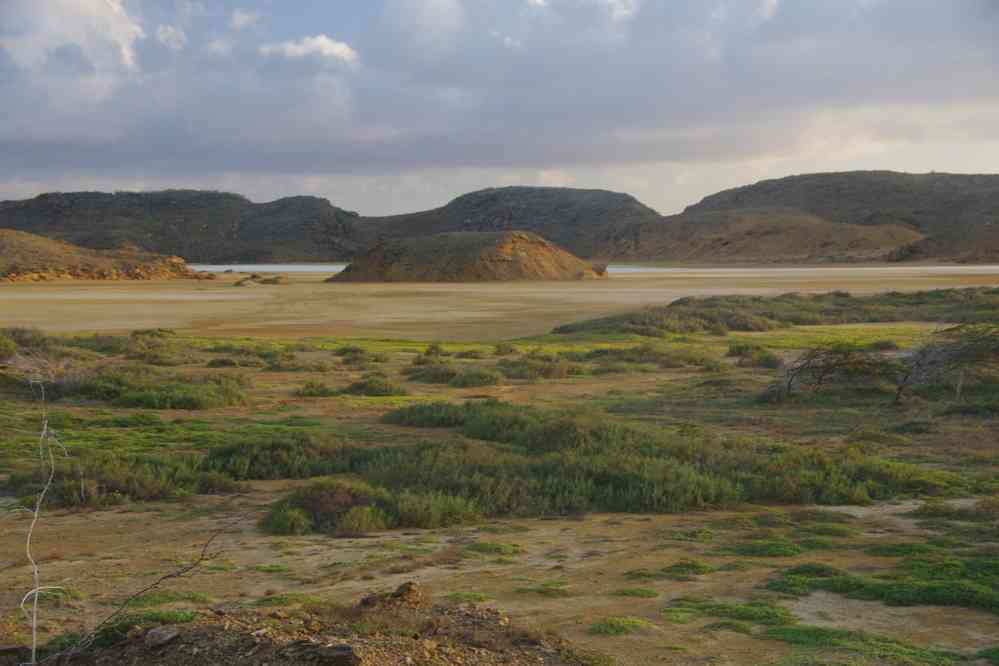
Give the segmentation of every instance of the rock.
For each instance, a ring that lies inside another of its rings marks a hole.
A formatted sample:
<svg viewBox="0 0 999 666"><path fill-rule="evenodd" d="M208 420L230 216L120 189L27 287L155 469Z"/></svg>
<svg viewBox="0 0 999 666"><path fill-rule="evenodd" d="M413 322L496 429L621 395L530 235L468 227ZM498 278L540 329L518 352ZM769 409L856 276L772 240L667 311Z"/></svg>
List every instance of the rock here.
<svg viewBox="0 0 999 666"><path fill-rule="evenodd" d="M145 646L150 649L154 649L162 647L173 641L179 637L181 631L175 626L167 625L165 626L157 627L150 630L145 634L144 641Z"/></svg>
<svg viewBox="0 0 999 666"><path fill-rule="evenodd" d="M517 231L502 232L455 232L381 242L354 260L346 269L326 281L331 282L470 282L503 281L574 280L605 277L606 273L535 234Z"/></svg>

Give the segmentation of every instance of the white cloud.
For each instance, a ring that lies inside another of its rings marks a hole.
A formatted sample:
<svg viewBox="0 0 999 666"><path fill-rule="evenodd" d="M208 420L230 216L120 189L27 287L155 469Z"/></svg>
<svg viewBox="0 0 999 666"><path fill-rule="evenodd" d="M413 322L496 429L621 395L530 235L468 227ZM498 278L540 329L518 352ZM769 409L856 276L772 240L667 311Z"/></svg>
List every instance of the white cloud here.
<svg viewBox="0 0 999 666"><path fill-rule="evenodd" d="M26 28L12 36L0 38L0 45L21 68L34 69L44 66L51 52L65 46L78 46L99 72L124 69L133 70L139 69L134 45L146 35L139 22L128 14L120 0L48 0L41 2L34 0L5 0L0 6L0 24L20 25Z"/></svg>
<svg viewBox="0 0 999 666"><path fill-rule="evenodd" d="M547 0L527 0L528 5L535 7L547 7L548 5Z"/></svg>
<svg viewBox="0 0 999 666"><path fill-rule="evenodd" d="M159 26L156 33L157 39L163 46L175 51L180 51L187 45L187 36L183 30L175 26L163 24Z"/></svg>
<svg viewBox="0 0 999 666"><path fill-rule="evenodd" d="M257 23L260 18L259 12L248 10L236 9L232 14L230 22L230 27L238 32Z"/></svg>
<svg viewBox="0 0 999 666"><path fill-rule="evenodd" d="M771 20L778 13L780 6L780 0L758 0L756 12L758 16L765 20Z"/></svg>
<svg viewBox="0 0 999 666"><path fill-rule="evenodd" d="M441 36L457 32L464 27L465 19L465 11L462 0L397 0L394 8L402 25L424 36L428 34Z"/></svg>
<svg viewBox="0 0 999 666"><path fill-rule="evenodd" d="M214 55L223 56L229 55L232 51L234 45L232 41L226 38L219 38L209 41L205 48L208 52Z"/></svg>
<svg viewBox="0 0 999 666"><path fill-rule="evenodd" d="M267 56L280 56L293 59L299 59L315 55L339 60L343 62L353 64L359 60L359 54L348 44L334 40L324 34L312 36L307 36L300 39L263 45L258 49L261 54Z"/></svg>
<svg viewBox="0 0 999 666"><path fill-rule="evenodd" d="M641 0L604 0L610 12L612 21L625 21L634 17L640 9Z"/></svg>

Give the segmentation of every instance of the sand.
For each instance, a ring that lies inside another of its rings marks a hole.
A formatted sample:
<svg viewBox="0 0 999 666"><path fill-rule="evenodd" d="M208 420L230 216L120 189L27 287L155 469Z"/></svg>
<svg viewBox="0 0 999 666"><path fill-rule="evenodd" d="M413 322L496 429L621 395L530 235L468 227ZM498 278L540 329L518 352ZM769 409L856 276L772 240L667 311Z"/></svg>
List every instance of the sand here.
<svg viewBox="0 0 999 666"><path fill-rule="evenodd" d="M35 326L51 332L124 331L138 328L165 327L203 335L303 336L334 336L455 340L496 340L541 334L560 324L669 302L682 296L724 294L777 294L791 291L816 292L843 289L858 293L999 284L999 267L927 266L688 269L666 272L617 274L605 281L453 284L324 284L326 274L286 273L286 284L240 288L232 286L240 275L226 275L217 281L109 282L76 281L23 284L0 284L0 327Z"/></svg>

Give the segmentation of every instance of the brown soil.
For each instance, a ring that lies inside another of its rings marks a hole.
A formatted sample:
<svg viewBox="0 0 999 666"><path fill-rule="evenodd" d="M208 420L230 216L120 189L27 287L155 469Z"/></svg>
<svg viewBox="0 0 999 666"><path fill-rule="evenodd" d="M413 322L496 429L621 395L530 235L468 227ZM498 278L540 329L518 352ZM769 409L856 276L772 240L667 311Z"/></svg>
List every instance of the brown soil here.
<svg viewBox="0 0 999 666"><path fill-rule="evenodd" d="M305 336L371 337L409 339L491 341L547 333L554 327L587 318L617 314L650 305L663 305L681 297L729 294L771 295L794 291L809 293L842 289L859 294L886 291L999 285L999 270L989 272L962 267L894 267L687 269L673 273L617 274L614 279L561 282L402 284L354 283L323 284L320 274L291 274L284 285L257 285L251 289L233 289L231 284L244 276L222 275L213 282L171 281L111 282L82 281L0 285L0 327L35 326L51 332L101 331L110 333L145 328L165 327L202 335Z"/></svg>
<svg viewBox="0 0 999 666"><path fill-rule="evenodd" d="M56 280L159 280L179 278L211 279L211 274L197 274L190 270L183 258L158 255L131 248L103 252L75 246L64 242L9 229L0 229L0 281L15 282L34 282Z"/></svg>
<svg viewBox="0 0 999 666"><path fill-rule="evenodd" d="M356 259L344 271L329 279L336 282L479 282L502 281L576 280L606 276L603 267L598 269L535 234L524 232L507 232L458 232L395 240L380 243Z"/></svg>

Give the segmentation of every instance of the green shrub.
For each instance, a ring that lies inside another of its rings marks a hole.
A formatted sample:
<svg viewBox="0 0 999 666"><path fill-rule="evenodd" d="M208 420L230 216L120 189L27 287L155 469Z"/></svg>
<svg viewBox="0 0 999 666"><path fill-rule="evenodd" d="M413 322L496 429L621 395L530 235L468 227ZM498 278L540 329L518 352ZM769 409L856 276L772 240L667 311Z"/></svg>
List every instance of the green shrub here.
<svg viewBox="0 0 999 666"><path fill-rule="evenodd" d="M58 466L53 484L46 496L46 501L52 506L99 508L131 501L166 500L192 494L227 493L239 492L241 488L231 477L202 469L199 458L175 454L167 456L118 454L86 451L78 453L72 465ZM38 471L11 474L6 488L18 496L35 495L44 482Z"/></svg>
<svg viewBox="0 0 999 666"><path fill-rule="evenodd" d="M456 378L459 373L458 369L449 363L434 359L433 362L421 365L414 365L405 369L404 373L410 380L423 383L442 384L447 384Z"/></svg>
<svg viewBox="0 0 999 666"><path fill-rule="evenodd" d="M13 342L18 348L38 352L48 351L54 344L54 339L47 336L39 329L35 328L19 327L8 328L0 329L0 336Z"/></svg>
<svg viewBox="0 0 999 666"><path fill-rule="evenodd" d="M244 388L247 380L234 375L198 375L182 376L169 374L146 366L121 365L107 367L92 375L86 377L74 385L56 392L63 396L74 395L110 402L116 406L152 409L185 409L189 410L206 409L244 404L246 400Z"/></svg>
<svg viewBox="0 0 999 666"><path fill-rule="evenodd" d="M17 344L11 339L0 333L0 361L4 361L14 356L17 351Z"/></svg>
<svg viewBox="0 0 999 666"><path fill-rule="evenodd" d="M336 395L337 391L322 382L314 381L308 381L301 387L295 391L295 395L299 397L330 397Z"/></svg>
<svg viewBox="0 0 999 666"><path fill-rule="evenodd" d="M388 514L374 506L353 506L338 518L335 531L339 535L363 535L370 532L388 529L390 525L390 518Z"/></svg>
<svg viewBox="0 0 999 666"><path fill-rule="evenodd" d="M728 331L757 332L798 325L839 324L909 321L957 322L966 323L995 321L995 313L999 308L999 294L993 288L973 288L901 293L893 292L857 297L833 293L809 295L792 293L774 297L764 296L739 296L689 297L679 299L665 306L649 307L639 311L564 325L554 329L554 333L562 335L581 334L591 335L626 334L661 337L671 334L705 333L722 335Z"/></svg>
<svg viewBox="0 0 999 666"><path fill-rule="evenodd" d="M498 356L505 356L513 354L517 352L516 346L506 342L501 342L494 345L493 355Z"/></svg>
<svg viewBox="0 0 999 666"><path fill-rule="evenodd" d="M466 417L466 408L461 405L443 402L433 402L410 405L388 412L383 420L387 423L427 428L436 427L446 428L460 426L464 424Z"/></svg>
<svg viewBox="0 0 999 666"><path fill-rule="evenodd" d="M345 387L342 392L346 394L377 397L390 396L399 396L408 395L408 390L403 386L391 380L383 374L377 373L370 373L365 375L359 380Z"/></svg>
<svg viewBox="0 0 999 666"><path fill-rule="evenodd" d="M785 570L780 577L768 583L768 589L794 595L804 595L816 590L822 590L864 600L879 600L885 603L904 606L923 605L955 606L980 609L999 614L999 560L995 557L958 557L944 555L940 556L918 556L901 560L896 571L889 575L875 578L847 573L822 565L804 565Z"/></svg>
<svg viewBox="0 0 999 666"><path fill-rule="evenodd" d="M640 618L625 616L615 616L606 618L591 625L588 630L590 634L619 636L630 634L641 629L651 626L649 622Z"/></svg>
<svg viewBox="0 0 999 666"><path fill-rule="evenodd" d="M205 471L219 472L229 477L240 480L298 479L332 474L346 470L344 461L340 460L339 449L336 445L320 441L307 433L294 432L286 434L278 434L265 438L256 438L211 448L200 466Z"/></svg>
<svg viewBox="0 0 999 666"><path fill-rule="evenodd" d="M498 372L485 368L475 367L462 370L459 374L452 378L449 383L450 387L460 388L494 386L502 383L502 377Z"/></svg>
<svg viewBox="0 0 999 666"><path fill-rule="evenodd" d="M451 495L441 492L431 492L422 494L403 491L397 499L399 525L407 527L416 527L432 529L476 522L482 518L481 514L474 501L458 496Z"/></svg>
<svg viewBox="0 0 999 666"><path fill-rule="evenodd" d="M261 528L268 533L276 535L301 535L312 531L312 523L309 516L304 510L292 507L282 503L278 503L265 515L260 524Z"/></svg>
<svg viewBox="0 0 999 666"><path fill-rule="evenodd" d="M747 622L760 625L779 626L793 624L797 621L791 612L769 600L763 599L756 599L743 603L720 602L700 597L681 597L673 600L667 610L698 616L714 617Z"/></svg>
<svg viewBox="0 0 999 666"><path fill-rule="evenodd" d="M497 365L498 371L508 378L535 381L541 379L561 379L585 374L585 367L577 363L572 363L564 359L548 357L541 355L534 354L513 358L502 358Z"/></svg>
<svg viewBox="0 0 999 666"><path fill-rule="evenodd" d="M800 554L804 551L800 546L790 541L780 538L774 538L770 539L758 539L734 545L730 548L731 552L740 555L754 557L786 557L795 556Z"/></svg>

